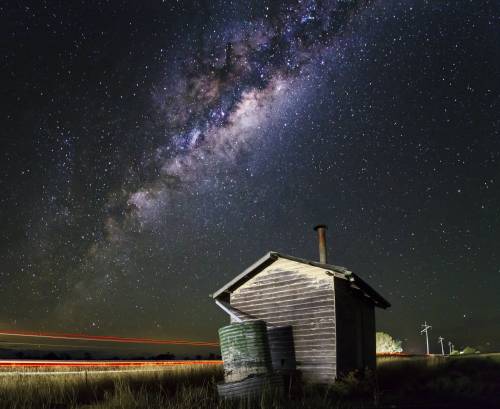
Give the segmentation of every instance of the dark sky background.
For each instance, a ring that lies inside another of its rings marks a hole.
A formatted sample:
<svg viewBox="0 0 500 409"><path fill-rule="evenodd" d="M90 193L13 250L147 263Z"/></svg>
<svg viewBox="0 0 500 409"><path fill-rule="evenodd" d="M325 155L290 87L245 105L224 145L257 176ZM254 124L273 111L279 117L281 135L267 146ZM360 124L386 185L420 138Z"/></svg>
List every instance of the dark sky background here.
<svg viewBox="0 0 500 409"><path fill-rule="evenodd" d="M425 319L432 324L431 349L438 350L438 335L458 346L473 345L487 351L500 349L500 188L500 5L498 1L358 1L352 0L312 1L101 1L6 1L0 5L1 58L0 259L0 329L81 332L91 334L212 340L227 318L207 296L271 249L316 260L316 237L311 227L320 222L328 224L329 261L358 273L393 304L390 310L377 312L377 327L403 340L407 351L423 352L425 344L419 328Z"/></svg>

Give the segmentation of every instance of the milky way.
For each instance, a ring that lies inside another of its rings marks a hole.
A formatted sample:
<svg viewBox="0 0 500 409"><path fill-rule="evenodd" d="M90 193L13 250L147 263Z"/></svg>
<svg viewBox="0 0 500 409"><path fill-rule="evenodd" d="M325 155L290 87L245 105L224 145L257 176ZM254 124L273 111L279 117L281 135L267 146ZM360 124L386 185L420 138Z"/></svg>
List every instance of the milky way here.
<svg viewBox="0 0 500 409"><path fill-rule="evenodd" d="M168 223L168 214L175 200L183 200L181 194L186 191L203 195L217 184L227 184L228 174L218 177L224 170L237 165L242 152L257 152L261 138L269 138L269 128L276 118L287 116L300 99L305 97L304 82L309 80L316 66L321 64L338 50L338 38L346 35L345 30L351 18L362 9L363 2L343 1L327 2L321 5L314 1L300 2L273 10L266 6L265 18L229 26L215 40L202 42L203 46L196 54L186 57L178 63L183 69L177 67L167 70L164 87L156 86L152 97L158 124L165 136L165 143L156 147L147 164L155 169L154 174L132 191L126 191L119 202L112 204L113 212L105 221L106 238L91 246L86 264L100 264L113 243L135 240L127 235L151 230L156 232L172 228ZM104 291L118 278L109 273L98 275L86 276L76 284L76 294L58 309L66 316L68 311L76 311L73 306Z"/></svg>
<svg viewBox="0 0 500 409"><path fill-rule="evenodd" d="M297 94L301 76L309 76L313 66L319 64L335 44L335 36L344 35L343 31L353 14L360 9L363 2L342 0L320 4L315 1L300 2L272 11L266 6L266 13L277 13L272 17L250 22L227 29L227 33L222 33L215 44L207 45L208 49L216 49L207 56L204 48L187 63L195 67L187 73L177 73L166 80L175 83L172 93L158 91L155 97L165 119L165 133L170 136L169 146L159 146L156 161L158 176L150 185L130 194L126 202L131 210L128 216L136 220L141 227L156 222L163 207L168 206L169 192L174 184L198 183L210 173L210 168L233 164L241 151L247 149L254 139L262 138L266 131L272 112L282 109L286 99L301 98Z"/></svg>
<svg viewBox="0 0 500 409"><path fill-rule="evenodd" d="M378 315L378 327L403 340L409 351L422 351L419 326L426 319L446 339L488 350L497 345L500 314L495 289L499 286L497 237L500 230L498 185L500 156L499 91L499 14L497 2L439 1L268 1L105 2L97 1L51 4L37 2L0 6L1 25L6 41L3 54L1 152L0 329L81 332L136 337L211 339L226 319L207 296L271 249L313 260L317 255L313 224L328 223L330 261L358 273L391 301L392 309Z"/></svg>

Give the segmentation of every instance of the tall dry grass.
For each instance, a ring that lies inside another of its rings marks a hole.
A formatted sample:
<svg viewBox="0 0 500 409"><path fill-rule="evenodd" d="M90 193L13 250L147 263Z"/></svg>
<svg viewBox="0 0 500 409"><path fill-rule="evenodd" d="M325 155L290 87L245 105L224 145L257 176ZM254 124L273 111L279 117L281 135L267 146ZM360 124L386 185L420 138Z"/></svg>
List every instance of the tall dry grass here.
<svg viewBox="0 0 500 409"><path fill-rule="evenodd" d="M93 407L99 408L172 407L164 405L172 401L177 395L182 394L185 401L190 402L192 396L206 396L208 391L214 390L215 384L222 376L222 368L211 365L195 365L197 366L148 368L147 370L137 370L133 372L105 372L83 371L77 374L72 373L55 375L50 373L40 374L39 370L28 371L23 374L8 376L0 376L0 408L11 409L39 408L43 409ZM55 368L51 370L60 372Z"/></svg>
<svg viewBox="0 0 500 409"><path fill-rule="evenodd" d="M226 401L217 398L216 383L222 380L222 366L160 367L158 371L145 370L129 373L115 373L109 372L81 374L0 376L0 409L26 409L30 408L53 409L116 409L120 408L129 409L251 409L255 408L274 409L337 409L373 407L376 403L386 407L393 405L400 407L407 405L434 406L461 408L479 407L483 408L500 407L500 363L496 357L473 357L465 358L421 358L385 359L381 360L376 373L363 377L351 373L329 386L309 386L291 399L270 390L257 399L250 400Z"/></svg>

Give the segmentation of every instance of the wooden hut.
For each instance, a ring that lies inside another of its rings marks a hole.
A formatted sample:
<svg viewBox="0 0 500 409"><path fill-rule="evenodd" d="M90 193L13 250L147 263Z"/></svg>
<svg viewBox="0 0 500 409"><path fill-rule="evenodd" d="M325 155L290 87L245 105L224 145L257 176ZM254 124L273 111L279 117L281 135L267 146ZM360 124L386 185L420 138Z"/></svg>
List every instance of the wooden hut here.
<svg viewBox="0 0 500 409"><path fill-rule="evenodd" d="M356 369L375 368L375 307L388 308L390 304L358 276L345 268L326 263L326 246L324 242L324 226L320 226L320 263L274 252L268 253L218 290L212 296L218 305L231 315L231 321L264 320L268 328L270 347L275 371L291 365L280 347L291 344L289 340L272 334L289 333L292 338L293 350L288 352L303 380L316 383L332 383L337 376Z"/></svg>

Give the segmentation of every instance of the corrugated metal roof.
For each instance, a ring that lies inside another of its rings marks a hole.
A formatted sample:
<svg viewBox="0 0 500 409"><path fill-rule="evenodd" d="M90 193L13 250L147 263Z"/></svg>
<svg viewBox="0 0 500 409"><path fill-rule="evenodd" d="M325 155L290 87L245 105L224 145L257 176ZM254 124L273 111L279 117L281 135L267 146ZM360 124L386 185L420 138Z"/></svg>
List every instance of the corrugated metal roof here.
<svg viewBox="0 0 500 409"><path fill-rule="evenodd" d="M279 258L288 259L300 263L311 265L326 270L336 277L348 280L352 283L352 287L362 292L374 302L374 304L382 308L386 308L390 307L390 303L358 276L353 273L344 267L321 263L284 254L276 252L270 251L260 259L250 266L237 276L211 295L212 298L218 298L225 294L233 291Z"/></svg>

